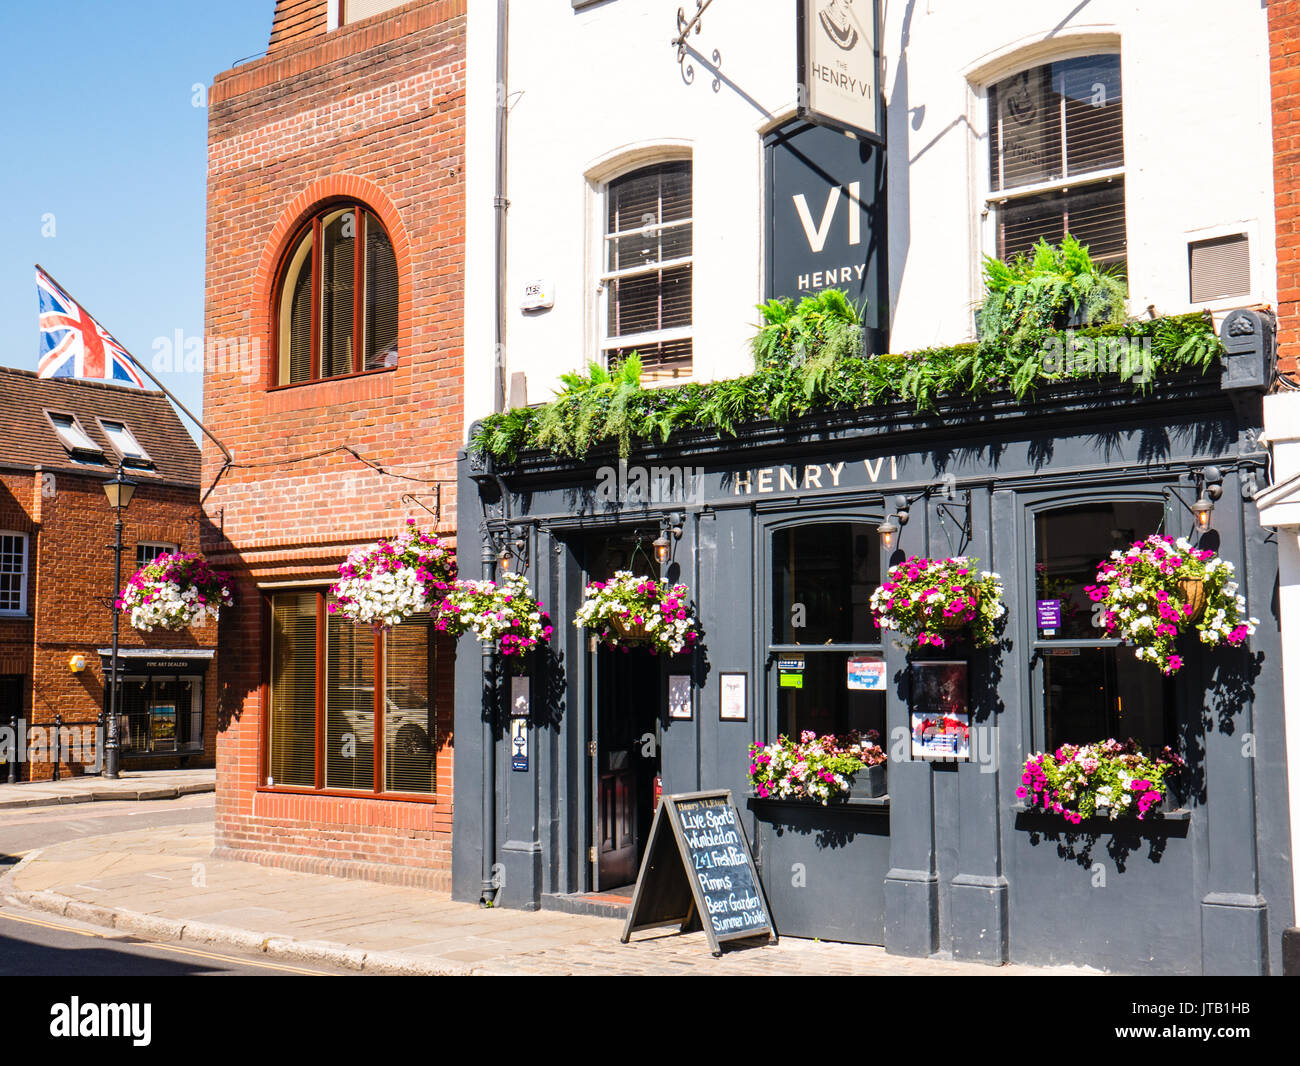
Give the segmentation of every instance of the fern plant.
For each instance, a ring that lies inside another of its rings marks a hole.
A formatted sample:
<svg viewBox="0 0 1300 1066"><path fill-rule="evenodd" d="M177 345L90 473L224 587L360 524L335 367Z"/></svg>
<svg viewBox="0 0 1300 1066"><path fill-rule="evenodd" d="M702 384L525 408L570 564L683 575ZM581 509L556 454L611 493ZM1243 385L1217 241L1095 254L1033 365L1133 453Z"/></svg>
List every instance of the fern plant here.
<svg viewBox="0 0 1300 1066"><path fill-rule="evenodd" d="M986 343L1000 342L1015 345L1034 342L1046 331L1063 329L1072 324L1097 326L1123 323L1126 313L1127 285L1119 271L1095 265L1087 248L1068 232L1058 247L1040 239L1030 255L1018 254L1009 263L985 256L984 279L987 294L979 315L980 337Z"/></svg>
<svg viewBox="0 0 1300 1066"><path fill-rule="evenodd" d="M863 319L865 304L856 307L841 289L827 289L803 298L797 304L793 298L775 299L757 307L763 320L752 342L756 369L765 370L781 364L797 366L821 354L833 360L861 355L863 348Z"/></svg>

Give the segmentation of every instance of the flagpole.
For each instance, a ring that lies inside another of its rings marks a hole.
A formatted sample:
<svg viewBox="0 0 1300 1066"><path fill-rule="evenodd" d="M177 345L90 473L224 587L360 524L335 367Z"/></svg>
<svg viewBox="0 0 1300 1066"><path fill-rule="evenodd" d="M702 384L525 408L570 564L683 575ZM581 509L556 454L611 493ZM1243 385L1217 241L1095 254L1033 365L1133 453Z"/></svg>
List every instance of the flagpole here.
<svg viewBox="0 0 1300 1066"><path fill-rule="evenodd" d="M226 467L233 466L233 455L225 445L191 412L179 400L164 384L114 337L110 334L115 343L126 353L131 362L151 380L172 402L186 416L220 449L226 460ZM70 297L70 292L47 270L38 263L35 268L44 274ZM78 300L78 304L86 315L98 322L101 321Z"/></svg>

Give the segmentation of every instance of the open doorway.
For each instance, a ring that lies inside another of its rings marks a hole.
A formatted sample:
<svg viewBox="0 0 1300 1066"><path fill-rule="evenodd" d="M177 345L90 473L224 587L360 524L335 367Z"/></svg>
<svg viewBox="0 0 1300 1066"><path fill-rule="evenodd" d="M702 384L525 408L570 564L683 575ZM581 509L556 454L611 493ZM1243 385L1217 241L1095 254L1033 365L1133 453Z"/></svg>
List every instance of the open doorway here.
<svg viewBox="0 0 1300 1066"><path fill-rule="evenodd" d="M630 886L635 882L654 814L656 785L660 772L661 708L664 704L662 660L647 649L594 647L588 651L591 702L588 721L592 734L588 747L592 803L591 855L593 889L602 893ZM590 581L606 580L622 569L657 579L658 573L651 546L657 530L595 538L589 543L586 570Z"/></svg>

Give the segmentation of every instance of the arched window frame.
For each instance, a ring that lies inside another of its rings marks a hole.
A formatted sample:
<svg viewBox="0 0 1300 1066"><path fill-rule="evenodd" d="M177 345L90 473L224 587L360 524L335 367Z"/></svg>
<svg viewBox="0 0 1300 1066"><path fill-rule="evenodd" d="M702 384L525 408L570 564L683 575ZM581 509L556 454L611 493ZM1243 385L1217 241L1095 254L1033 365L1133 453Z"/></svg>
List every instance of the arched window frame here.
<svg viewBox="0 0 1300 1066"><path fill-rule="evenodd" d="M357 337L364 329L365 316L366 284L366 233L370 225L379 225L395 256L394 283L391 298L394 314L400 314L401 266L396 260L396 248L393 236L377 211L364 201L348 198L335 198L317 203L288 241L280 258L270 295L271 389L287 388L329 381L335 381L393 370L400 363L400 351L391 364L367 368L364 363L367 358L362 337L362 369L356 370ZM356 226L353 262L352 363L354 368L350 373L329 375L322 373L321 312L321 257L324 224L339 212L353 211ZM310 236L311 308L309 374L299 380L290 380L290 369L282 361L285 336L282 331L284 290L300 261L304 241ZM400 320L394 341L395 349L400 344L401 326Z"/></svg>

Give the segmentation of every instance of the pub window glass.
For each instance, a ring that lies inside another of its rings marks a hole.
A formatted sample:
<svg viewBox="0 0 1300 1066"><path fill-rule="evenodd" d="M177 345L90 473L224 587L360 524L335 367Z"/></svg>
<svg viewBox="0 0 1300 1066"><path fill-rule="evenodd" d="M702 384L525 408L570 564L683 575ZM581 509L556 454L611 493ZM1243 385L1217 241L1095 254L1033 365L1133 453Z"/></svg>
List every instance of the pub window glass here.
<svg viewBox="0 0 1300 1066"><path fill-rule="evenodd" d="M1136 658L1133 649L1105 636L1085 587L1096 584L1097 564L1160 529L1164 514L1163 502L1124 501L1092 503L1043 512L1036 517L1036 605L1059 603L1059 626L1044 629L1037 609L1034 613L1037 652L1043 657L1043 696L1046 748L1053 751L1063 743L1088 743L1111 738L1136 740L1148 750L1158 750L1172 741L1172 680Z"/></svg>
<svg viewBox="0 0 1300 1066"><path fill-rule="evenodd" d="M850 688L850 661L866 654L878 657L882 638L870 615L869 601L880 580L880 542L873 525L863 522L824 522L777 530L772 537L772 641L775 670L777 677L777 732L795 738L806 729L820 734L884 731L884 692ZM782 683L779 661L791 661L803 661L803 671L786 671L786 682Z"/></svg>

